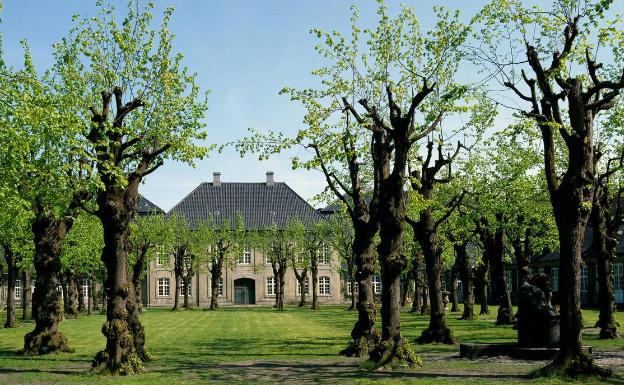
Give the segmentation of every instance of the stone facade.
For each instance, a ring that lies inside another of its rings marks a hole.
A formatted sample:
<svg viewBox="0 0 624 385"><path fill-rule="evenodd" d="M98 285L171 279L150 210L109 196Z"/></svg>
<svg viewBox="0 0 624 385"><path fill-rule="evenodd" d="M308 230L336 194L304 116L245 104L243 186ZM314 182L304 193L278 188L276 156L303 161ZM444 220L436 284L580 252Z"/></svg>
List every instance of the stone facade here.
<svg viewBox="0 0 624 385"><path fill-rule="evenodd" d="M222 276L222 293L219 298L219 305L246 304L273 305L276 296L271 291L270 283L273 279L273 272L270 264L265 263L265 258L259 251L251 250L250 263L238 263L234 266L224 269ZM151 263L142 288L144 306L151 307L173 307L175 291L175 275L173 271L173 259L169 258L168 263L162 258ZM344 289L339 270L340 266L337 256L333 255L325 261L330 263L320 263L318 271L319 281L318 289L319 293L318 300L320 304L340 304L344 302ZM210 305L211 289L211 281L210 274L205 269L196 274L191 283L189 301L193 307L206 307ZM299 285L291 267L286 274L286 280L284 290L284 303L296 304L300 299ZM312 297L311 275L308 271L308 292L306 296L307 303L311 303ZM183 292L181 287L180 294L180 304L183 300Z"/></svg>

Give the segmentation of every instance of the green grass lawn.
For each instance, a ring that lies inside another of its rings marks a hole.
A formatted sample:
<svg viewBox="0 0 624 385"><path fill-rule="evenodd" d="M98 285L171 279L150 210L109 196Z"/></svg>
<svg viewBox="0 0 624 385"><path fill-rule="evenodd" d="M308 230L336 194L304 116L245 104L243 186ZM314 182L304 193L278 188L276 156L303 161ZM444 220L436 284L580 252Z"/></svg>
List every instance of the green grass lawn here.
<svg viewBox="0 0 624 385"><path fill-rule="evenodd" d="M148 348L155 359L145 365L145 373L135 376L111 378L93 375L89 371L91 358L106 344L100 331L105 316L99 315L64 321L60 326L76 353L27 358L16 355L22 345L23 335L34 327L32 323L25 323L15 329L0 329L0 384L166 384L170 385L214 383L316 383L399 384L416 382L425 384L470 383L545 383L560 384L568 382L556 379L529 380L526 375L545 362L513 361L503 358L470 360L457 358L458 346L437 345L413 346L423 358L423 367L401 372L371 372L361 367L363 361L339 357L338 353L348 342L350 330L356 317L356 312L346 312L344 307L326 307L317 312L290 307L281 312L261 307L224 308L216 312L197 310L175 312L165 309L148 309L141 315L146 331ZM502 342L515 340L516 332L509 327L495 327L492 316L474 321L458 321L459 312L447 315L449 325L461 341ZM406 313L402 314L402 333L412 342L427 325L428 317ZM601 352L618 352L621 361L624 342L597 340L597 329L585 329L585 341ZM592 327L597 318L597 311L584 311L585 324Z"/></svg>

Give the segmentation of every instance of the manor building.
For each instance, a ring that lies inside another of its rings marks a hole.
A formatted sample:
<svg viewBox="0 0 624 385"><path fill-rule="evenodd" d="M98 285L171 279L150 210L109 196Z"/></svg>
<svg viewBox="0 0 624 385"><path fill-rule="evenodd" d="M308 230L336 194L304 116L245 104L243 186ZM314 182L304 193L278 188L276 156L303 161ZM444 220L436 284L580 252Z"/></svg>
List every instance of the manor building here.
<svg viewBox="0 0 624 385"><path fill-rule="evenodd" d="M246 231L257 231L274 226L281 230L292 220L298 220L305 224L309 224L324 220L324 216L310 205L285 183L275 182L273 172L267 172L265 181L256 183L236 183L222 182L220 172L214 172L212 182L203 182L172 208L166 215L177 215L187 219L192 227L210 218L233 219L239 212L243 217ZM220 304L274 304L276 287L271 265L260 251L247 247L241 251L234 265L225 267L218 286ZM173 307L175 291L175 275L173 271L173 257L163 253L150 263L142 288L142 301L145 307ZM344 302L339 259L327 245L319 249L318 290L318 299L320 304L338 304ZM207 269L199 269L193 278L189 290L189 302L198 307L209 306L211 294L211 278ZM300 287L290 266L286 274L284 302L289 303L297 303L300 298ZM163 212L143 197L139 213L144 215ZM308 281L305 290L310 302L312 295L311 275L308 271ZM179 293L183 296L182 287Z"/></svg>

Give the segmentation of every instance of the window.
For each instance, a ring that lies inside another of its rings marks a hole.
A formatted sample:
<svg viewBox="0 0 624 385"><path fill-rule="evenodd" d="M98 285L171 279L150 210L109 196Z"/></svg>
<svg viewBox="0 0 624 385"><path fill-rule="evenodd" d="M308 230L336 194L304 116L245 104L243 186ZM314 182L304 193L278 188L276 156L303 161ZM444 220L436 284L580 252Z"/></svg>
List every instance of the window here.
<svg viewBox="0 0 624 385"><path fill-rule="evenodd" d="M219 278L217 285L217 289L216 290L218 294L218 296L223 297L224 293L224 283L223 278Z"/></svg>
<svg viewBox="0 0 624 385"><path fill-rule="evenodd" d="M381 292L381 279L379 275L374 275L372 279L373 284L373 288L374 294L380 294Z"/></svg>
<svg viewBox="0 0 624 385"><path fill-rule="evenodd" d="M624 264L620 263L616 263L614 264L613 265L613 270L614 290L624 290Z"/></svg>
<svg viewBox="0 0 624 385"><path fill-rule="evenodd" d="M274 277L267 277L266 280L266 291L267 295L275 295L276 293L276 288L275 281Z"/></svg>
<svg viewBox="0 0 624 385"><path fill-rule="evenodd" d="M243 264L247 265L251 264L251 247L247 245L246 244L243 248L242 254L238 259L237 263L239 264Z"/></svg>
<svg viewBox="0 0 624 385"><path fill-rule="evenodd" d="M322 264L330 264L330 251L327 245L323 243L319 252L319 263Z"/></svg>
<svg viewBox="0 0 624 385"><path fill-rule="evenodd" d="M158 246L154 249L156 249L156 266L160 266L168 264L168 255L164 252L164 248L162 246Z"/></svg>
<svg viewBox="0 0 624 385"><path fill-rule="evenodd" d="M15 282L14 294L14 298L15 300L19 300L21 299L22 287L21 281L20 279L16 279Z"/></svg>
<svg viewBox="0 0 624 385"><path fill-rule="evenodd" d="M447 291L446 280L442 279L441 282L441 290L443 291Z"/></svg>
<svg viewBox="0 0 624 385"><path fill-rule="evenodd" d="M552 267L551 270L551 287L553 292L558 292L559 269L560 268L554 267Z"/></svg>
<svg viewBox="0 0 624 385"><path fill-rule="evenodd" d="M324 295L330 295L330 278L326 276L321 276L323 277L319 277L319 294Z"/></svg>
<svg viewBox="0 0 624 385"><path fill-rule="evenodd" d="M168 278L159 278L158 281L158 285L157 290L158 296L170 296L170 279Z"/></svg>
<svg viewBox="0 0 624 385"><path fill-rule="evenodd" d="M346 290L348 295L352 295L351 278L352 277L346 277ZM355 294L358 294L359 292L359 286L358 282L355 282L354 288Z"/></svg>
<svg viewBox="0 0 624 385"><path fill-rule="evenodd" d="M511 293L513 290L513 271L506 271L506 286L507 292Z"/></svg>
<svg viewBox="0 0 624 385"><path fill-rule="evenodd" d="M543 267L539 267L538 272L540 273L538 274L542 274L544 273L544 269Z"/></svg>
<svg viewBox="0 0 624 385"><path fill-rule="evenodd" d="M307 277L304 284L305 290L305 295L308 295L309 293L309 280ZM301 286L298 281L296 287L297 287L296 291L297 295L301 295Z"/></svg>
<svg viewBox="0 0 624 385"><path fill-rule="evenodd" d="M180 296L184 296L184 288L185 286L183 281L180 281L179 293ZM192 296L192 285L193 284L189 283L188 288L188 296Z"/></svg>
<svg viewBox="0 0 624 385"><path fill-rule="evenodd" d="M88 279L83 279L82 282L82 291L81 293L86 303L88 300L89 287L89 283Z"/></svg>
<svg viewBox="0 0 624 385"><path fill-rule="evenodd" d="M581 292L588 292L588 270L587 266L582 266L581 275Z"/></svg>

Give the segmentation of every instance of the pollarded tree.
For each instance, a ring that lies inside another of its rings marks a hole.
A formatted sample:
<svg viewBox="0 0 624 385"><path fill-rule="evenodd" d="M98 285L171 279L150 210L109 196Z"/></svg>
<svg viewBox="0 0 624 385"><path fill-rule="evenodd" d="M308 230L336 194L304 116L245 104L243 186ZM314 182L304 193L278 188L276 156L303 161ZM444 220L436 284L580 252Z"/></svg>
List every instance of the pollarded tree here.
<svg viewBox="0 0 624 385"><path fill-rule="evenodd" d="M336 250L342 262L342 276L349 276L349 281L351 296L351 304L348 310L356 310L356 287L357 283L356 272L356 257L353 248L354 233L353 224L345 208L343 208L333 213L327 220L328 234L328 243L334 251Z"/></svg>
<svg viewBox="0 0 624 385"><path fill-rule="evenodd" d="M83 293L79 293L79 288L83 288L82 279L91 280L97 273L97 271L103 268L100 258L103 246L102 227L98 219L92 215L82 212L77 216L71 229L64 240L61 258L62 267L68 289L68 297L72 297L70 301L72 313L66 312L66 316L70 318L76 318L80 310L78 308L78 297L84 297Z"/></svg>
<svg viewBox="0 0 624 385"><path fill-rule="evenodd" d="M316 263L316 268L318 268L318 260L314 261L312 260L316 258L316 254L308 251L306 239L306 230L302 222L295 222L292 231L294 246L292 254L289 257L289 262L297 281L298 289L300 296L298 307L304 307L306 302L306 295L308 294L310 286L308 273L312 266L312 262ZM317 293L313 291L313 302L312 307L314 310L314 303L317 297ZM317 285L313 285L313 290L315 290ZM316 248L315 252L319 252Z"/></svg>
<svg viewBox="0 0 624 385"><path fill-rule="evenodd" d="M129 266L130 264L135 300L137 303L137 311L141 312L141 305L140 301L141 293L141 282L149 268L149 264L154 260L163 252L168 252L172 236L172 232L168 231L167 222L164 215L156 212L145 215L141 215L135 218L132 222L130 241Z"/></svg>
<svg viewBox="0 0 624 385"><path fill-rule="evenodd" d="M173 260L172 269L175 278L174 303L172 310L176 311L180 309L180 296L184 296L184 309L188 308L188 292L190 288L190 281L195 273L195 268L197 264L197 255L193 254L193 243L195 239L188 219L175 214L172 214L166 220L166 229L169 248L165 249L166 254L171 256Z"/></svg>
<svg viewBox="0 0 624 385"><path fill-rule="evenodd" d="M552 247L554 225L548 209L546 190L536 173L539 169L539 159L535 149L529 146L523 146L514 136L512 132L506 130L494 135L486 146L479 149L479 154L475 154L467 167L464 183L469 188L468 209L466 215L472 222L480 241L480 247L483 251L483 260L489 264L490 270L492 294L499 307L497 318L497 324L507 325L515 322L508 286L513 284L507 280L506 265L512 255L516 257L519 269L520 284L527 278L523 271L528 272L528 266L535 251L541 251L548 246Z"/></svg>
<svg viewBox="0 0 624 385"><path fill-rule="evenodd" d="M614 43L604 39L604 35L592 33L602 25L611 0L582 1L578 0L557 1L544 10L536 6L526 8L522 2L496 0L489 4L482 13L485 25L480 36L499 79L521 101L528 105L520 111L538 126L543 140L544 171L559 237L560 261L561 333L559 354L547 369L560 370L570 375L581 373L609 374L595 366L591 357L583 352L581 335L582 323L580 304L580 273L582 242L591 210L596 177L593 172L594 164L594 123L600 120L600 112L610 109L615 103L620 89L624 88L624 76L620 67L616 73L608 73L614 80L604 80L601 66L590 50L598 45L609 45ZM558 150L555 144L558 139L563 142L562 151L568 157L559 166L556 161ZM519 64L506 66L518 62L516 57L520 52L527 58ZM506 55L507 48L512 51Z"/></svg>
<svg viewBox="0 0 624 385"><path fill-rule="evenodd" d="M83 19L75 18L76 23L68 35L55 45L55 85L66 94L77 115L82 117L83 134L90 144L87 154L95 163L99 180L97 199L98 207L94 212L102 222L104 229L104 247L102 258L107 270L106 286L107 294L107 320L102 330L107 340L105 350L99 352L93 361L93 366L114 373L133 373L139 371L141 361L149 358L140 355L128 340L142 335L143 328L136 316L136 299L127 293L132 290L128 262L130 227L136 213L139 199L138 186L145 177L159 168L167 158L191 164L206 153L206 149L195 143L205 138L202 120L207 108L206 101L195 81L195 75L182 65L182 55L173 51L173 35L169 28L173 8L165 9L160 27L152 30L152 3L142 8L137 1L129 0L125 17L119 21L112 7L100 1L97 16Z"/></svg>
<svg viewBox="0 0 624 385"><path fill-rule="evenodd" d="M462 98L467 105L445 105L442 101L440 105L448 118L455 118L459 114L466 113L470 116L465 124L459 125L450 132L444 132L441 128L435 141L433 135L428 139L424 156L418 155L410 173L410 182L418 208L413 216L408 216L407 221L412 227L415 239L419 244L424 256L431 308L429 325L416 341L420 343L455 343L455 338L445 323L444 307L440 282L442 248L439 243L438 229L459 206L464 196L464 192L454 184L447 185L454 178L452 168L462 148L466 143L457 142L455 148L445 148L444 134L451 137L461 133L472 141L476 141L483 131L492 125L496 112L495 106L487 100L483 94L460 87L453 89L453 84L449 84L449 93L457 98Z"/></svg>
<svg viewBox="0 0 624 385"><path fill-rule="evenodd" d="M57 327L63 316L60 293L58 289L60 282L62 243L84 201L90 199L93 172L84 152L85 141L81 134L84 127L65 102L65 95L48 86L53 75L48 73L42 77L36 71L25 43L25 53L24 68L15 72L2 89L9 98L10 114L3 116L2 142L3 146L1 167L2 183L11 187L10 195L5 197L2 202L21 207L27 206L31 210L30 225L34 242L34 266L36 273L35 292L33 298L34 330L25 336L23 354L34 355L70 351L67 340ZM18 196L19 200L12 200L10 196Z"/></svg>
<svg viewBox="0 0 624 385"><path fill-rule="evenodd" d="M328 243L329 233L329 223L324 221L313 223L309 223L304 226L301 245L304 251L308 256L312 282L312 294L313 298L311 306L312 310L319 310L318 299L318 268L320 263L327 263L331 264L331 257L332 253ZM296 222L292 227L291 234L297 237Z"/></svg>
<svg viewBox="0 0 624 385"><path fill-rule="evenodd" d="M199 265L206 265L210 273L211 283L211 300L209 310L218 310L219 289L222 279L223 269L234 266L236 262L240 262L241 256L246 252L251 252L252 243L247 237L244 221L242 214L238 213L232 218L226 218L219 215L215 215L207 221L195 225L193 232L193 241L191 247L193 254L197 255L199 259Z"/></svg>
<svg viewBox="0 0 624 385"><path fill-rule="evenodd" d="M8 328L17 327L15 289L16 281L23 266L31 263L32 256L33 252L32 247L32 235L29 228L29 223L31 220L31 214L27 208L22 206L24 202L15 196L4 195L6 202L12 202L18 206L8 205L1 205L0 218L0 244L7 271L7 288L6 321L3 327Z"/></svg>
<svg viewBox="0 0 624 385"><path fill-rule="evenodd" d="M613 280L613 264L619 234L624 218L624 151L622 118L624 114L624 105L620 99L618 105L614 108L604 126L604 134L601 139L599 148L596 152L594 174L597 180L590 217L593 236L593 247L597 254L598 299L600 310L599 318L596 326L600 327L600 339L610 339L617 338L617 328L618 324L615 318L615 294ZM621 48L616 57L622 59L624 52Z"/></svg>

